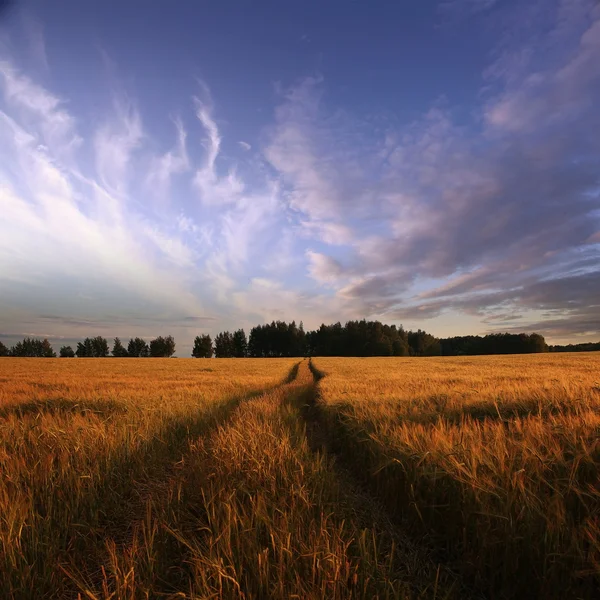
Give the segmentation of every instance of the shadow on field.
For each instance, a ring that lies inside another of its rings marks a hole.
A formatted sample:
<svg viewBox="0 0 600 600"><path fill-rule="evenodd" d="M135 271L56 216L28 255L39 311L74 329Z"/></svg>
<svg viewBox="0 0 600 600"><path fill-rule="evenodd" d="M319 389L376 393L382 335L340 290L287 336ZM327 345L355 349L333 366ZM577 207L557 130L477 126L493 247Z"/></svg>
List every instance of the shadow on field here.
<svg viewBox="0 0 600 600"><path fill-rule="evenodd" d="M381 502L395 526L411 535L415 541L425 540L435 553L436 558L461 576L467 584L486 597L507 600L559 598L595 600L600 582L597 559L599 546L594 535L598 509L592 487L598 479L599 450L590 452L590 459L570 468L550 463L543 465L549 481L570 482L574 489L569 491L565 502L573 529L591 522L589 540L581 538L582 551L573 554L569 537L547 526L545 513L534 505L530 508L518 492L518 484L503 484L514 496L511 512L506 513L507 498L501 497L496 488L489 491L468 479L461 481L460 472L450 472L429 452L417 454L388 447L369 423L352 419L352 403L330 405L320 400L319 385L303 410L312 447L325 449L336 457L336 462L377 501ZM464 408L444 407L444 398L432 399L429 414L398 414L397 422L412 422L426 426L444 422L459 426L467 421L503 421L505 428L520 417L576 413L580 407L555 402L542 407L536 398L515 404L487 403ZM565 551L546 553L543 543L546 538L562 536L557 545ZM549 485L541 491L550 501L557 492ZM317 382L325 376L310 362L310 367ZM599 449L596 436L584 442ZM587 553L588 562L580 558Z"/></svg>
<svg viewBox="0 0 600 600"><path fill-rule="evenodd" d="M35 400L10 406L0 407L0 418L7 418L12 415L19 417L42 415L46 414L51 415L56 415L60 413L86 415L93 414L109 416L115 414L122 414L127 413L129 409L125 404L111 400L80 401L76 401L65 399L49 399L47 400Z"/></svg>
<svg viewBox="0 0 600 600"><path fill-rule="evenodd" d="M0 581L0 598L76 598L84 583L101 576L99 566L111 563L106 543L126 544L131 542L134 532L144 520L150 503L159 502L169 493L169 483L185 461L192 441L208 434L227 421L241 402L250 400L279 387L295 377L299 365L294 365L283 381L266 388L233 397L197 414L166 419L150 438L133 449L124 447L100 454L96 463L101 465L101 475L81 480L73 469L60 469L53 473L51 491L46 487L32 490L32 504L35 508L34 526L27 528L20 541L23 565L9 565ZM127 406L116 402L76 402L64 400L35 401L0 410L0 417L66 413L77 414L118 414L127 412ZM172 581L184 566L166 563L159 568ZM166 549L160 556L168 557L172 554ZM172 536L168 536L172 543L178 543Z"/></svg>
<svg viewBox="0 0 600 600"><path fill-rule="evenodd" d="M483 422L502 421L508 428L513 420L531 417L546 417L554 415L562 415L579 414L583 407L575 403L542 402L538 399L527 400L523 399L516 402L483 402L460 407L448 407L448 397L442 395L429 397L421 403L415 406L415 412L398 415L398 423L403 421L425 425L443 423L450 425L460 425L469 420ZM593 407L585 406L586 411L594 410Z"/></svg>

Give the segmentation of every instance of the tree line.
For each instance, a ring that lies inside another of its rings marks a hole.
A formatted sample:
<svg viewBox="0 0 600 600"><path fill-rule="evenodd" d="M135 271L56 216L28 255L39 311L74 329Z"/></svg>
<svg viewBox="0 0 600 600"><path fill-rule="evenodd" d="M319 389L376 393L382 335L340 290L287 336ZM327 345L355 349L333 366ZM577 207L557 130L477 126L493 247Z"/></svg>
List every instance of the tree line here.
<svg viewBox="0 0 600 600"><path fill-rule="evenodd" d="M584 343L563 345L553 345L549 346L549 352L581 352L596 351L600 351L600 342L588 342Z"/></svg>
<svg viewBox="0 0 600 600"><path fill-rule="evenodd" d="M441 340L441 355L478 355L501 354L536 353L549 351L549 347L546 343L544 337L537 333L527 334L523 333L517 334L499 333L482 336L457 336Z"/></svg>
<svg viewBox="0 0 600 600"><path fill-rule="evenodd" d="M378 321L361 320L329 325L322 324L316 331L305 331L301 323L277 321L251 328L248 340L243 329L234 333L226 332L219 333L213 342L210 336L205 334L196 337L192 356L200 358L210 358L214 355L219 358L246 357L266 358L271 357L330 356L448 356L490 354L511 354L548 352L549 348L541 334L516 334L504 333L481 336L462 336L440 339L420 329L416 331L406 330L401 326L383 324Z"/></svg>
<svg viewBox="0 0 600 600"><path fill-rule="evenodd" d="M548 352L600 350L600 343L562 346L548 346L542 335L535 333L528 334L496 333L483 336L458 336L440 339L420 329L416 331L406 330L401 326L387 325L377 321L360 320L327 325L323 324L316 330L306 332L302 323L275 321L253 327L247 337L243 329L221 332L212 339L208 334L198 335L194 341L192 356L196 358L236 358L253 357L257 358L319 356L446 356L497 354L514 354ZM112 351L107 339L101 336L89 337L78 343L76 349L66 345L60 348L59 357L70 357L171 357L175 352L175 339L170 336L159 336L148 343L142 337L131 338L126 347L118 337L113 339ZM9 349L0 341L0 356L33 357L55 357L56 353L47 339L41 340L28 337Z"/></svg>
<svg viewBox="0 0 600 600"><path fill-rule="evenodd" d="M114 338L111 352L108 340L102 336L88 337L82 342L78 342L75 350L69 345L62 346L59 351L59 357L64 358L71 358L75 357L84 358L103 358L111 355L118 358L133 357L151 357L170 358L175 352L175 339L170 335L165 337L159 336L148 343L140 337L130 339L126 349L118 336ZM56 358L56 353L47 339L40 340L28 337L9 349L0 340L0 356L25 357L43 357Z"/></svg>

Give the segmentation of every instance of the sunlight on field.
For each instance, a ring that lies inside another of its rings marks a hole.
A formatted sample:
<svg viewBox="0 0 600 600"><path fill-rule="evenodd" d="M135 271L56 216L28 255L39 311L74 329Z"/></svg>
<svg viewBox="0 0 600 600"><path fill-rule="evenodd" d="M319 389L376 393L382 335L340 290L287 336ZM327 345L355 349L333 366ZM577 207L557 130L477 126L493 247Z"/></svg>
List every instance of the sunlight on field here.
<svg viewBox="0 0 600 600"><path fill-rule="evenodd" d="M0 597L10 597L20 589L24 598L35 589L40 598L51 589L60 596L60 577L56 572L56 563L67 556L101 557L106 537L123 535L144 510L144 501L176 461L181 460L191 438L199 436L210 427L229 399L277 385L285 378L295 361L291 359L262 360L124 359L9 359L0 359L0 550Z"/></svg>
<svg viewBox="0 0 600 600"><path fill-rule="evenodd" d="M600 382L600 354L545 355L448 358L184 359L0 359L0 598L85 598L95 600L234 598L395 599L529 598L594 600L600 581Z"/></svg>
<svg viewBox="0 0 600 600"><path fill-rule="evenodd" d="M339 453L350 457L354 467L392 512L403 516L406 526L433 534L436 544L454 558L456 567L488 593L550 598L574 597L591 598L600 582L600 355L596 354L411 359L314 359L315 368L326 375L319 383L331 436L337 439Z"/></svg>

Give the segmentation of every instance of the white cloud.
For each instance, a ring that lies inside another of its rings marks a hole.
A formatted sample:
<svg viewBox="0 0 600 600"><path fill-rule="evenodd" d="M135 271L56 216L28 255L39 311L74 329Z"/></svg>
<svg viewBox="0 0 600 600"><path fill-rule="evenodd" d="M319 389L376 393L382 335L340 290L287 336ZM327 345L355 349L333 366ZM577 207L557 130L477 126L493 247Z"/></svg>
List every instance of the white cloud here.
<svg viewBox="0 0 600 600"><path fill-rule="evenodd" d="M81 144L82 140L75 130L76 124L75 120L64 108L65 103L42 87L33 82L30 78L20 73L9 61L0 60L0 74L3 78L4 96L8 105L13 107L16 111L15 117L23 119L24 124L31 127L39 141L47 146L64 160Z"/></svg>
<svg viewBox="0 0 600 600"><path fill-rule="evenodd" d="M171 237L166 235L157 229L147 225L143 230L147 236L156 246L161 252L164 257L174 265L180 268L193 268L195 263L196 256L193 250L188 247L182 240L176 237Z"/></svg>
<svg viewBox="0 0 600 600"><path fill-rule="evenodd" d="M124 97L114 99L114 116L97 131L94 141L96 160L96 168L101 184L112 194L123 197L127 192L127 182L128 170L132 157L133 152L139 147L144 136L141 118L138 111L129 98Z"/></svg>
<svg viewBox="0 0 600 600"><path fill-rule="evenodd" d="M311 250L307 250L306 255L309 261L309 275L318 282L324 284L329 284L337 282L344 273L342 265L337 261L331 257Z"/></svg>
<svg viewBox="0 0 600 600"><path fill-rule="evenodd" d="M127 204L116 199L94 178L81 175L81 169L69 160L63 160L65 147L74 139L80 139L75 128L75 120L52 93L18 74L12 66L4 62L2 70L6 81L7 105L14 107L13 119L2 112L0 131L0 201L3 217L0 221L0 270L3 282L12 281L12 285L51 286L55 294L65 299L73 297L74 289L69 286L62 287L62 282L74 281L79 289L90 285L108 287L117 298L123 294L131 294L152 303L198 313L199 302L184 289L174 274L147 261L142 241L144 232L134 215L125 214ZM112 181L123 192L120 182L128 176L129 153L141 138L141 126L135 113L120 113L115 120L122 128L103 129L96 138L100 169L104 179ZM154 242L162 247L162 252L181 265L187 257L183 246L153 230ZM51 143L43 146L36 141L47 138ZM116 153L109 157L109 149Z"/></svg>
<svg viewBox="0 0 600 600"><path fill-rule="evenodd" d="M199 192L201 201L206 205L218 205L235 204L244 192L244 184L237 175L233 167L224 177L220 177L217 171L216 162L220 152L221 142L221 136L216 123L212 116L212 108L196 98L196 115L208 136L202 141L205 149L205 156L203 164L196 172L194 179L194 183Z"/></svg>
<svg viewBox="0 0 600 600"><path fill-rule="evenodd" d="M180 118L176 118L174 121L177 133L177 141L175 147L161 156L152 159L149 173L146 180L146 184L149 190L158 198L164 202L168 202L168 196L170 189L171 180L173 176L184 173L190 169L190 160L187 151L186 141L187 137L187 133Z"/></svg>

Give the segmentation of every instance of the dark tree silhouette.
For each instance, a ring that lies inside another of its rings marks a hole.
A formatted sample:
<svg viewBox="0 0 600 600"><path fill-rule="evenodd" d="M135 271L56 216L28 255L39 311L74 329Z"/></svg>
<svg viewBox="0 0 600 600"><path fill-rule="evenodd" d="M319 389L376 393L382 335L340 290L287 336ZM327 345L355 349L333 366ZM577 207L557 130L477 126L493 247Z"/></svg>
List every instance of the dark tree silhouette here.
<svg viewBox="0 0 600 600"><path fill-rule="evenodd" d="M100 335L93 338L85 338L84 342L79 342L77 346L76 355L79 357L91 357L95 358L106 357L109 355L109 348L108 341Z"/></svg>
<svg viewBox="0 0 600 600"><path fill-rule="evenodd" d="M92 345L93 349L94 357L107 357L109 354L109 345L107 339L101 336L97 336L92 339Z"/></svg>
<svg viewBox="0 0 600 600"><path fill-rule="evenodd" d="M233 340L234 356L238 358L243 358L247 356L248 352L248 344L245 332L243 329L238 329L233 335Z"/></svg>
<svg viewBox="0 0 600 600"><path fill-rule="evenodd" d="M47 339L40 340L27 337L23 339L23 341L19 342L12 347L10 351L10 355L16 357L39 357L52 358L56 357L56 353Z"/></svg>
<svg viewBox="0 0 600 600"><path fill-rule="evenodd" d="M235 356L234 336L228 331L217 334L215 338L214 343L214 353L217 358L231 358Z"/></svg>
<svg viewBox="0 0 600 600"><path fill-rule="evenodd" d="M549 352L579 352L600 351L600 342L588 342L586 343L575 344L561 345L553 345L549 346Z"/></svg>
<svg viewBox="0 0 600 600"><path fill-rule="evenodd" d="M128 356L128 352L123 345L119 337L115 337L114 340L112 352L113 357L118 358L123 358Z"/></svg>
<svg viewBox="0 0 600 600"><path fill-rule="evenodd" d="M80 358L87 357L91 357L93 352L92 348L91 339L87 338L82 342L78 342L76 352L76 356Z"/></svg>
<svg viewBox="0 0 600 600"><path fill-rule="evenodd" d="M306 353L306 336L302 324L298 327L294 320L291 324L281 321L274 321L270 324L259 325L251 329L248 345L248 355L252 357L277 357L304 356Z"/></svg>
<svg viewBox="0 0 600 600"><path fill-rule="evenodd" d="M59 355L62 358L71 358L75 357L75 353L73 349L70 345L66 345L68 346L63 346L60 348Z"/></svg>
<svg viewBox="0 0 600 600"><path fill-rule="evenodd" d="M600 350L600 342L575 345L548 347L543 336L536 333L496 333L483 336L461 336L439 339L422 330L407 331L401 326L383 324L378 321L361 320L320 326L317 330L305 332L302 323L277 321L252 327L248 340L243 328L233 332L226 331L218 334L213 345L211 335L200 335L195 338L192 356L198 358L210 358L215 353L218 358L237 357L248 357L353 356L417 356L537 353L541 352L582 351ZM175 351L175 339L171 336L157 336L149 345L141 338L131 338L126 351L119 338L115 338L112 353L114 357L171 357ZM56 356L48 340L25 339L8 350L0 341L0 356ZM105 338L98 336L78 343L75 354L79 357L105 357L109 354L108 343ZM62 347L60 356L69 356L69 347Z"/></svg>
<svg viewBox="0 0 600 600"><path fill-rule="evenodd" d="M141 338L137 337L129 340L127 351L129 357L134 357L138 358L143 357L149 357L149 349L148 344Z"/></svg>
<svg viewBox="0 0 600 600"><path fill-rule="evenodd" d="M192 355L195 358L211 358L213 355L213 346L211 336L207 334L201 335L195 337L194 344Z"/></svg>
<svg viewBox="0 0 600 600"><path fill-rule="evenodd" d="M175 353L175 341L173 337L169 335L170 336L164 337L160 336L154 339L150 343L150 356L154 357L158 357L169 358Z"/></svg>
<svg viewBox="0 0 600 600"><path fill-rule="evenodd" d="M537 333L527 334L494 333L484 336L458 336L441 340L442 355L478 355L501 354L514 354L548 352L548 347L543 337Z"/></svg>

